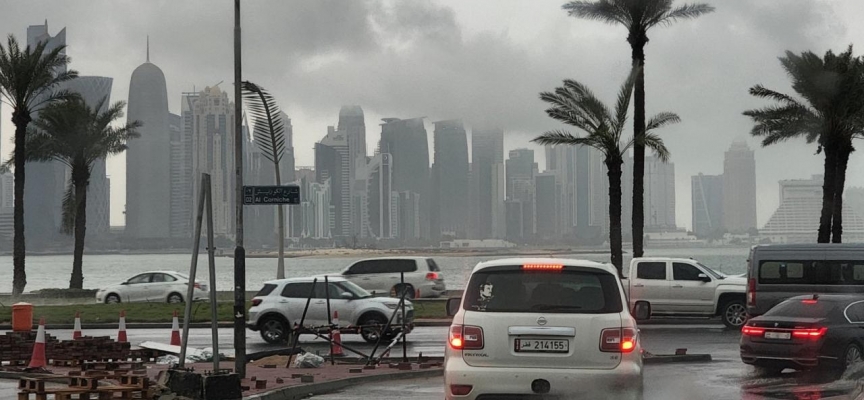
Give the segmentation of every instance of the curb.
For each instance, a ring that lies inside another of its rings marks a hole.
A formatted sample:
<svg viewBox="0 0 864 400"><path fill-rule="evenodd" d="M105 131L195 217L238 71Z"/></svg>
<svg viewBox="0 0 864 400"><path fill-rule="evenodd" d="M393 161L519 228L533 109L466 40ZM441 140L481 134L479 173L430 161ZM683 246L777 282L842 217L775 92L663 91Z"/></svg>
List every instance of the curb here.
<svg viewBox="0 0 864 400"><path fill-rule="evenodd" d="M288 387L246 397L243 399L258 400L297 400L306 398L312 396L335 392L351 386L386 380L394 380L424 378L443 376L443 369L431 369L406 372L360 376L298 386Z"/></svg>
<svg viewBox="0 0 864 400"><path fill-rule="evenodd" d="M712 358L710 354L691 354L689 355L655 355L643 358L643 364L648 365L657 364L680 363L690 363L711 362Z"/></svg>
<svg viewBox="0 0 864 400"><path fill-rule="evenodd" d="M132 323L126 322L127 329L172 329L172 322L162 323ZM82 330L93 329L118 329L118 323L82 323ZM69 330L74 329L74 324L46 324L46 330L56 329L57 330ZM211 328L211 322L205 322L203 323L190 323L189 328ZM226 328L233 327L233 323L227 322L217 322L218 328ZM12 331L12 326L7 324L0 324L0 331ZM181 323L181 330L182 328L182 321Z"/></svg>

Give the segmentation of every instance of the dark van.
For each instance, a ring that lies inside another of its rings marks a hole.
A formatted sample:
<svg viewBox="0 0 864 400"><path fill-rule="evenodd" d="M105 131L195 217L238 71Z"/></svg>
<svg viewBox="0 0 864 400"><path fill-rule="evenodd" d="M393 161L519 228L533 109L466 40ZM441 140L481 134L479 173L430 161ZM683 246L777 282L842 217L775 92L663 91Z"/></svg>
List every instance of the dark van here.
<svg viewBox="0 0 864 400"><path fill-rule="evenodd" d="M760 316L779 303L791 297L804 294L860 293L864 292L864 244L782 244L778 245L761 245L752 247L748 260L747 311L750 317Z"/></svg>

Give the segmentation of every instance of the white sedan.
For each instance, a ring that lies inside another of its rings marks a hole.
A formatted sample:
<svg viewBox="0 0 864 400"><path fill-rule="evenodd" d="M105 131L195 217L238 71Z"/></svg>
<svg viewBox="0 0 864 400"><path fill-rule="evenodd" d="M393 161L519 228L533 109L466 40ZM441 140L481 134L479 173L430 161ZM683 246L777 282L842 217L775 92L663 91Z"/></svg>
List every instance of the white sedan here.
<svg viewBox="0 0 864 400"><path fill-rule="evenodd" d="M187 294L189 278L186 274L173 271L150 271L135 276L120 284L100 289L95 296L98 303L145 302L156 302L183 303ZM197 280L194 284L193 300L206 300L209 295L207 285Z"/></svg>

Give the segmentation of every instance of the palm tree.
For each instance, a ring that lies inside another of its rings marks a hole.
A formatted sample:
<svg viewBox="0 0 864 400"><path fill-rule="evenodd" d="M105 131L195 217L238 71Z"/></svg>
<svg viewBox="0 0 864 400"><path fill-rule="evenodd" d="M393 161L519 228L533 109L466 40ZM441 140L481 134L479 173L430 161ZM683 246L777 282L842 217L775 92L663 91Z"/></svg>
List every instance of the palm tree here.
<svg viewBox="0 0 864 400"><path fill-rule="evenodd" d="M767 146L795 138L803 138L808 143L818 143L817 153L824 152L824 167L823 200L817 241L821 243L842 242L842 199L845 183L846 168L850 154L854 151L852 140L860 136L864 127L864 61L852 55L851 45L846 52L838 54L828 51L823 58L809 51L798 55L788 51L779 60L792 81L792 88L802 100L758 85L750 88L750 94L757 97L772 100L778 103L764 108L745 111L744 115L749 116L755 124L750 134L763 138L762 145Z"/></svg>
<svg viewBox="0 0 864 400"><path fill-rule="evenodd" d="M660 113L650 119L646 125L646 132L622 143L622 137L627 121L627 116L634 85L640 71L635 67L632 73L620 89L615 107L614 113L604 104L584 85L572 80L564 80L564 87L559 87L553 92L544 92L539 95L542 100L553 105L545 111L552 118L584 131L585 136L575 136L566 131L560 130L547 132L532 141L546 145L571 145L588 146L596 149L603 154L609 182L610 249L612 262L621 277L623 264L621 207L622 191L621 179L624 156L628 150L638 144L650 148L664 163L669 157L669 152L660 138L653 131L667 125L679 122L680 118L676 114L667 112Z"/></svg>
<svg viewBox="0 0 864 400"><path fill-rule="evenodd" d="M631 47L632 68L639 68L635 84L634 127L635 137L639 138L646 130L645 113L645 80L644 75L645 57L644 48L648 41L647 31L651 28L660 25L670 25L678 20L695 18L714 11L714 7L706 4L689 4L673 7L673 0L597 0L593 1L571 1L563 6L570 16L609 23L623 25L628 31L627 40ZM645 146L638 139L634 146L632 231L634 257L642 257L644 248L643 238L644 224L644 166Z"/></svg>
<svg viewBox="0 0 864 400"><path fill-rule="evenodd" d="M276 185L281 185L281 177L279 165L285 149L284 126L281 116L281 112L272 95L265 89L249 81L243 81L241 87L250 112L255 120L254 125L255 141L263 152L264 157L274 164ZM277 279L284 279L285 275L284 258L285 225L284 214L284 206L280 204L278 208L278 246Z"/></svg>
<svg viewBox="0 0 864 400"><path fill-rule="evenodd" d="M27 161L43 162L55 160L67 165L72 171L67 191L63 200L63 232L74 235L73 266L70 282L70 289L83 289L83 273L82 269L86 224L87 191L92 168L95 161L126 151L128 139L140 137L136 129L142 125L139 121L128 122L125 126L117 127L111 125L122 116L125 102L121 101L115 103L102 112L106 99L101 100L94 108L90 108L81 98L50 104L40 112L39 117L33 124L26 137Z"/></svg>
<svg viewBox="0 0 864 400"><path fill-rule="evenodd" d="M32 49L28 46L22 49L13 35L9 35L6 48L0 45L0 100L12 107L12 121L16 128L14 139L15 147L14 152L16 161L14 167L14 214L13 218L14 232L13 262L14 266L13 281L13 296L22 293L26 284L25 258L24 216L25 153L26 149L25 138L33 113L49 104L74 96L71 92L64 90L56 90L59 84L77 77L77 72L73 70L60 72L61 68L67 65L71 60L63 54L65 46L60 46L50 51L46 51L46 42L41 42Z"/></svg>

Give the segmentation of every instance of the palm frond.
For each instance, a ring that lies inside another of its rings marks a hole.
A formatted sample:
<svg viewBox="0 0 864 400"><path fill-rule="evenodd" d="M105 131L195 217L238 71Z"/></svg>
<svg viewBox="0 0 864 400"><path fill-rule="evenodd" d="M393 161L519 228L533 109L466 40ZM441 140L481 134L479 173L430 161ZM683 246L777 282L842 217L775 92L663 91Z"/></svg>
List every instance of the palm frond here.
<svg viewBox="0 0 864 400"><path fill-rule="evenodd" d="M281 118L281 112L273 96L265 89L249 81L244 81L241 85L243 96L247 104L247 108L254 121L255 142L263 152L264 157L271 161L277 169L285 149L284 124Z"/></svg>
<svg viewBox="0 0 864 400"><path fill-rule="evenodd" d="M553 131L548 131L530 141L543 145L571 145L595 147L597 144L597 140L590 137L578 137L564 130L551 130Z"/></svg>
<svg viewBox="0 0 864 400"><path fill-rule="evenodd" d="M701 3L695 4L685 4L670 10L662 14L657 18L650 22L648 26L661 25L669 25L680 20L689 19L693 19L708 13L715 11L714 7L710 5Z"/></svg>
<svg viewBox="0 0 864 400"><path fill-rule="evenodd" d="M74 231L77 209L77 198L74 184L71 179L69 179L62 203L62 217L61 230L63 234L71 235Z"/></svg>
<svg viewBox="0 0 864 400"><path fill-rule="evenodd" d="M673 124L678 123L682 120L680 118L677 114L669 112L662 112L653 116L647 121L646 126L646 132L650 132L657 129Z"/></svg>
<svg viewBox="0 0 864 400"><path fill-rule="evenodd" d="M777 101L782 103L791 104L800 104L797 100L790 96L770 89L766 88L760 84L758 84L749 89L750 94L756 97Z"/></svg>
<svg viewBox="0 0 864 400"><path fill-rule="evenodd" d="M625 7L623 7L620 1L610 0L600 0L596 1L572 1L563 5L562 8L567 11L569 16L599 21L611 24L621 24L629 28L632 22L631 15Z"/></svg>
<svg viewBox="0 0 864 400"><path fill-rule="evenodd" d="M664 162L668 162L671 154L661 138L657 135L649 132L643 135L636 139L637 143L641 142L647 149L651 149L657 158Z"/></svg>
<svg viewBox="0 0 864 400"><path fill-rule="evenodd" d="M615 109L615 121L614 121L616 130L621 131L623 130L627 120L627 115L635 84L639 71L642 68L637 66L632 69L631 73L619 91Z"/></svg>

